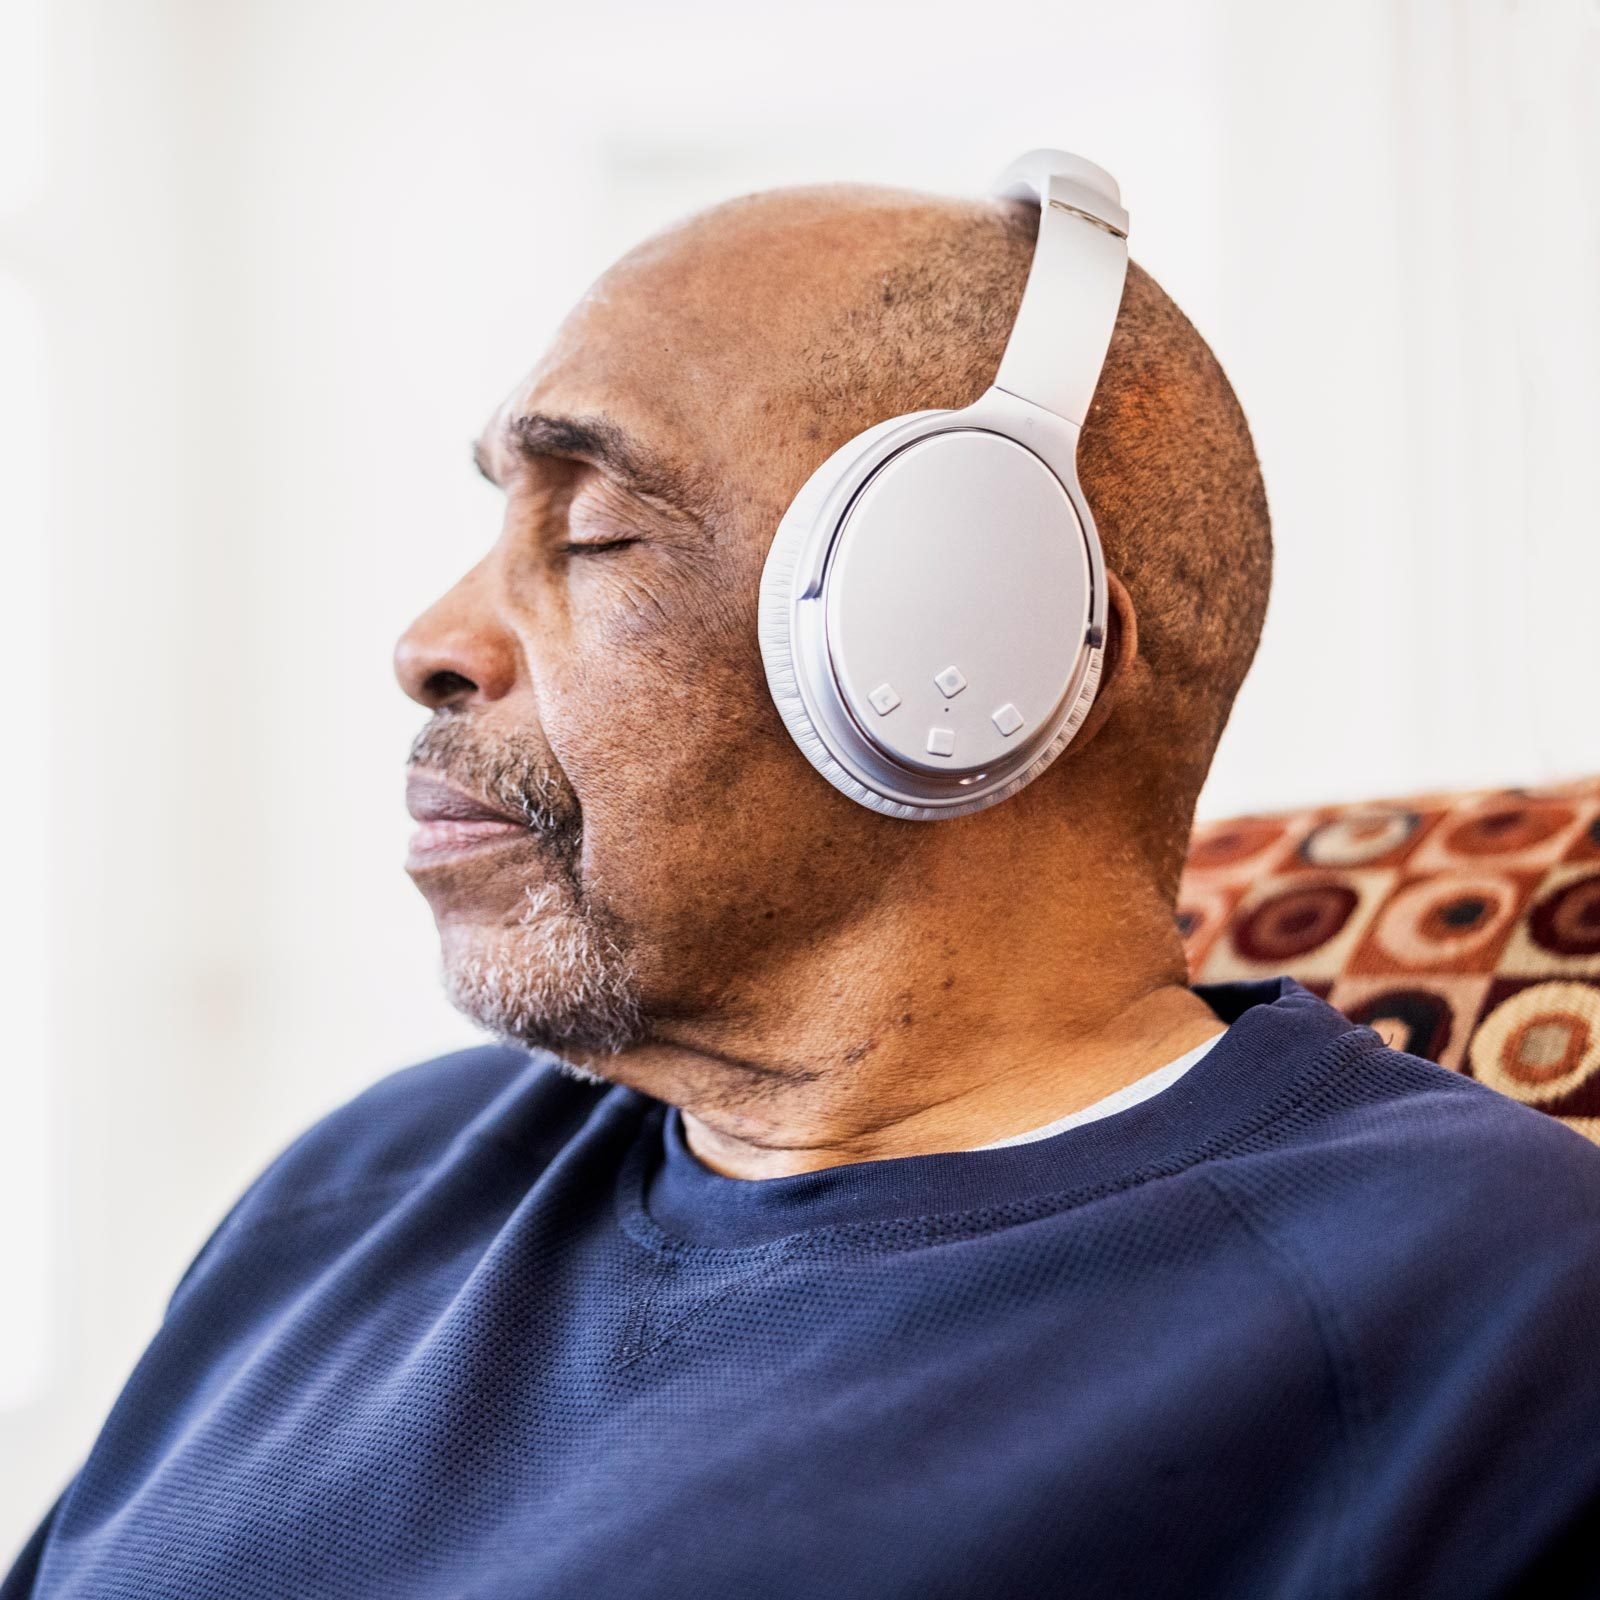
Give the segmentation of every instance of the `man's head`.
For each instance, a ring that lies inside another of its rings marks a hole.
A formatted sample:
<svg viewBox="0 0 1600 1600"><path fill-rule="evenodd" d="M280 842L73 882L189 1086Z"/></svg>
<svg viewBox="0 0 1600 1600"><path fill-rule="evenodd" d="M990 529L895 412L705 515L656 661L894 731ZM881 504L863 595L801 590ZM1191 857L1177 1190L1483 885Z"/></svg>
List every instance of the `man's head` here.
<svg viewBox="0 0 1600 1600"><path fill-rule="evenodd" d="M904 940L909 961L937 927L978 926L1007 872L1053 888L1090 930L1131 903L1171 904L1196 795L1260 631L1271 564L1265 500L1246 424L1225 378L1200 337L1148 276L1131 265L1117 327L1080 446L1080 478L1100 530L1114 597L1105 680L1093 714L1065 754L1025 791L983 812L928 824L883 817L838 794L791 743L768 694L755 628L761 567L787 501L826 455L876 421L915 409L966 406L991 383L1027 277L1038 213L1015 202L962 202L876 188L830 187L758 194L708 211L647 241L606 273L567 318L545 358L499 409L478 442L479 465L507 494L500 540L401 640L396 663L406 691L436 714L413 750L414 771L438 776L522 826L460 820L472 807L422 783L420 811L449 819L425 829L410 869L436 911L452 996L493 1030L586 1062L649 1040L693 1037L711 1017L722 1041L754 1028L773 977L865 936ZM1029 915L1021 883L1006 895L1010 915Z"/></svg>

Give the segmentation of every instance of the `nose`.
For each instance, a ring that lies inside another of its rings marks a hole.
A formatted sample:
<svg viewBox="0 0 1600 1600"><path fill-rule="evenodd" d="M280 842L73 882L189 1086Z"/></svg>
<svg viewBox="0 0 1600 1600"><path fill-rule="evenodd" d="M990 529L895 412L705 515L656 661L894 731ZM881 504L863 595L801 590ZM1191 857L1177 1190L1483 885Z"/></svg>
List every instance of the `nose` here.
<svg viewBox="0 0 1600 1600"><path fill-rule="evenodd" d="M492 702L510 693L516 681L517 653L514 639L499 619L485 592L485 568L477 567L412 623L398 641L394 657L395 674L405 694L431 711Z"/></svg>

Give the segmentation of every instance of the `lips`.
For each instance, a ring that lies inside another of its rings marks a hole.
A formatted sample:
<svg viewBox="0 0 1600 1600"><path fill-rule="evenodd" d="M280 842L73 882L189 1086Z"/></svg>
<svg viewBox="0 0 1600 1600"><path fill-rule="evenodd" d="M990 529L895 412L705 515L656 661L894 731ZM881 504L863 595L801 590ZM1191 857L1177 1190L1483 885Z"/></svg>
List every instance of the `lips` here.
<svg viewBox="0 0 1600 1600"><path fill-rule="evenodd" d="M530 836L530 830L515 814L493 806L426 770L415 770L408 774L406 796L408 812L419 825L411 838L408 865L418 865Z"/></svg>

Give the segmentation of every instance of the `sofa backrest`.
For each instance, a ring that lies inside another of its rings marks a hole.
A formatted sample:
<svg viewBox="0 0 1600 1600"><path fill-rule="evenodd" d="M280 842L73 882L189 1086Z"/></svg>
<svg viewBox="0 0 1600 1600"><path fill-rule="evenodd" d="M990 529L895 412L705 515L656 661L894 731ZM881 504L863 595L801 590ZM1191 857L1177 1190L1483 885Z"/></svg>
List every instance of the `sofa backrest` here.
<svg viewBox="0 0 1600 1600"><path fill-rule="evenodd" d="M1393 1045L1472 1076L1600 1141L1600 778L1540 789L1469 792L1325 807L1201 824L1194 836L1178 905L1193 982L1290 974Z"/></svg>

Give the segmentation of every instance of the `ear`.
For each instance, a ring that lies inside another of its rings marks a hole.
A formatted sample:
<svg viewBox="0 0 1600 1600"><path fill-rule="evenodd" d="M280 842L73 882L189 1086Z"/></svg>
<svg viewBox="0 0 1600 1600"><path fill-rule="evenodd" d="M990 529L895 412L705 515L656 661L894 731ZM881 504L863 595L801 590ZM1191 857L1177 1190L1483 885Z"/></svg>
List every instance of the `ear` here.
<svg viewBox="0 0 1600 1600"><path fill-rule="evenodd" d="M1130 595L1119 578L1108 570L1106 577L1108 596L1107 634L1100 684L1089 713L1068 749L1068 754L1087 745L1103 726L1128 683L1132 669L1138 658L1138 631L1136 611Z"/></svg>

